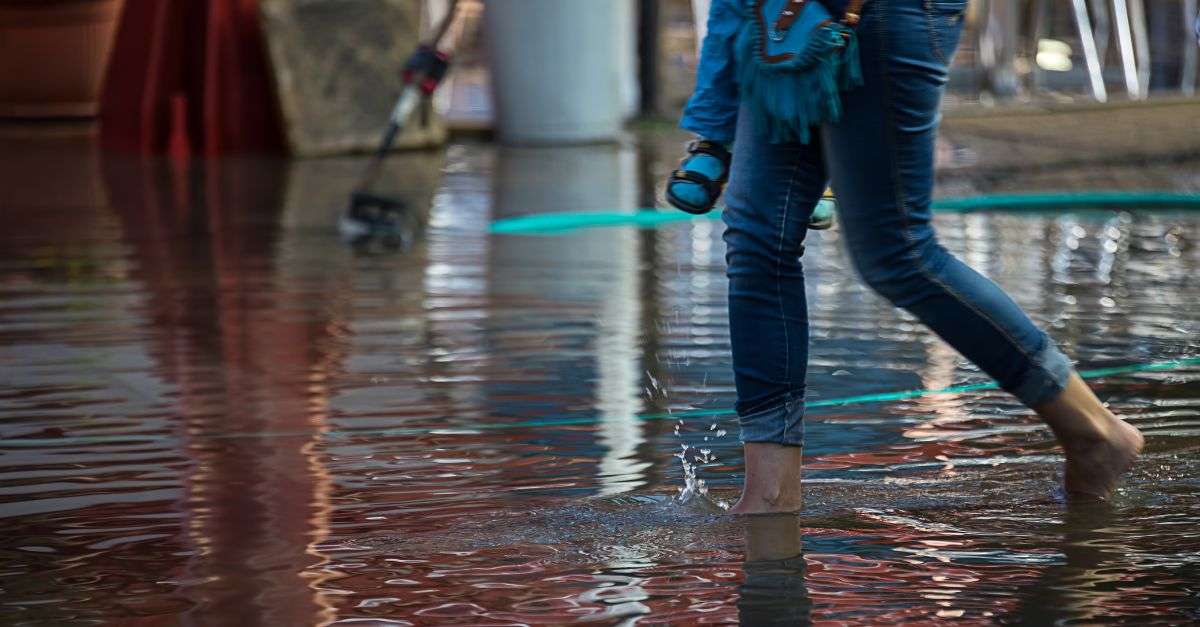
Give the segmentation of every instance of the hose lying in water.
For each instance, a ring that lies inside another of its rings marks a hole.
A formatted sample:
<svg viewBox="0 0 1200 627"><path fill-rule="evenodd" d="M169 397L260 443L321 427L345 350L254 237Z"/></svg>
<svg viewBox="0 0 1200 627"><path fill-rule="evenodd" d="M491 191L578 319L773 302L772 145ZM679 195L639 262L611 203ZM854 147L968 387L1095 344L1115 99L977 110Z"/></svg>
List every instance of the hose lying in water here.
<svg viewBox="0 0 1200 627"><path fill-rule="evenodd" d="M354 430L334 430L322 433L311 431L275 432L266 431L196 434L188 437L196 439L276 438L291 437L337 439L386 436L469 435L489 431L597 424L606 420L595 416L520 421L505 423L489 423L436 429L407 427ZM179 441L178 436L151 434L131 434L127 435L65 436L49 438L19 437L0 439L0 448L24 448L74 446L101 444L129 444ZM805 407L813 409L895 401L940 394L957 394L998 389L995 381L933 389L921 389L860 395L840 398L808 401ZM1086 380L1127 374L1184 370L1193 367L1200 367L1200 356L1164 361L1080 371L1080 376ZM695 409L668 413L634 415L638 421L676 420L732 416L730 409Z"/></svg>
<svg viewBox="0 0 1200 627"><path fill-rule="evenodd" d="M940 212L967 213L987 211L1030 212L1109 210L1200 210L1200 194L1147 191L1133 192L1085 192L988 195L937 200L933 202L933 209ZM676 211L661 211L653 209L644 209L634 212L569 212L527 215L501 219L491 223L490 232L498 234L551 234L571 232L581 229L626 226L653 228L664 224L701 219L720 219L720 212L713 212L703 216L695 216Z"/></svg>

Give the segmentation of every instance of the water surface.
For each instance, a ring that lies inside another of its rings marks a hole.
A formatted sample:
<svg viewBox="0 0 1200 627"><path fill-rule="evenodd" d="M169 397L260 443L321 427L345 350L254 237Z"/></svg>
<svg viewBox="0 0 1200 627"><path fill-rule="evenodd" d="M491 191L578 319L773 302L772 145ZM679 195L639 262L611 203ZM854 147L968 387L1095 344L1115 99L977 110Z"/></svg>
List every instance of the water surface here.
<svg viewBox="0 0 1200 627"><path fill-rule="evenodd" d="M425 155L398 161L410 198L431 204L425 237L401 250L346 246L330 228L357 164L342 160L294 163L248 160L185 166L77 156L71 146L44 148L76 156L57 170L31 166L29 183L4 197L7 228L0 234L0 620L6 624L561 624L838 622L856 624L954 619L966 623L1085 621L1184 623L1200 619L1200 367L1127 374L1096 382L1101 396L1148 435L1146 455L1110 507L1068 509L1056 493L1060 460L1048 431L1003 392L988 391L814 410L807 424L806 511L799 519L799 553L747 557L747 543L779 542L786 532L724 517L718 503L735 499L742 473L730 369L720 222L700 221L653 230L603 229L551 237L489 236L489 220L532 212L629 209L654 203L654 185L673 164L654 147L502 150L462 144L442 159ZM1001 283L1086 368L1164 361L1200 355L1200 216L1129 211L1046 215L982 214L938 217L946 246ZM908 316L897 312L855 280L834 231L810 235L806 256L814 328L809 384L814 400L986 381L978 371ZM694 465L710 494L680 503L686 464ZM960 179L945 183L950 193L1015 186Z"/></svg>

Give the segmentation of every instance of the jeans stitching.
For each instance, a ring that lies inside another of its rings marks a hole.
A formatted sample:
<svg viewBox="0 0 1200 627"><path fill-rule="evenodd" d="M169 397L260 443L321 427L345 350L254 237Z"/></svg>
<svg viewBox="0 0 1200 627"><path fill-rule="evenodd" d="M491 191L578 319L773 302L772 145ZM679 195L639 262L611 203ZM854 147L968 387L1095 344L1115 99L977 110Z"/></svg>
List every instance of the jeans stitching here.
<svg viewBox="0 0 1200 627"><path fill-rule="evenodd" d="M933 275L920 257L916 244L916 239L912 232L908 208L904 196L902 180L896 158L895 121L893 115L893 102L891 84L891 76L887 69L887 59L886 12L881 10L877 25L880 45L879 59L883 82L885 126L891 161L892 179L895 198L903 226L903 234L909 245L908 257L912 260L925 278L942 289L947 294L961 305L974 312L991 325L1027 359L1033 367L1040 367L1029 353L1012 335L989 316L971 303L959 293ZM927 8L929 0L924 0Z"/></svg>
<svg viewBox="0 0 1200 627"><path fill-rule="evenodd" d="M783 329L785 354L783 382L790 388L790 338L787 327L786 310L784 305L782 285L783 261L783 252L790 201L796 178L803 160L802 155L798 153L790 176L785 196L783 201L782 214L779 230L779 241L777 249L776 262L777 296L781 318L781 324Z"/></svg>

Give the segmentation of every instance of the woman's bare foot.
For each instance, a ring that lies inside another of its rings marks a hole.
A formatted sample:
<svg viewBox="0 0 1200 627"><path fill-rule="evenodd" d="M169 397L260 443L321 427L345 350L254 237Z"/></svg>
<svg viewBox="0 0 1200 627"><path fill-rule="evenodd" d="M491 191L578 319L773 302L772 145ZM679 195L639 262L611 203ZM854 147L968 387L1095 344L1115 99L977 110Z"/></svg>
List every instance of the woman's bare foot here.
<svg viewBox="0 0 1200 627"><path fill-rule="evenodd" d="M1068 497L1074 500L1106 500L1115 492L1120 478L1130 469L1144 445L1144 438L1136 428L1113 416L1109 435L1102 441L1064 445L1066 456L1064 487Z"/></svg>
<svg viewBox="0 0 1200 627"><path fill-rule="evenodd" d="M746 475L742 496L736 505L728 511L732 514L743 514L792 513L800 511L802 506L801 471L802 447L750 442L744 445L745 469Z"/></svg>
<svg viewBox="0 0 1200 627"><path fill-rule="evenodd" d="M1073 374L1063 392L1054 400L1034 408L1052 429L1063 448L1066 458L1064 488L1070 500L1107 500L1114 493L1122 475L1129 470L1144 445L1144 438L1137 429L1114 415L1105 407L1077 374Z"/></svg>

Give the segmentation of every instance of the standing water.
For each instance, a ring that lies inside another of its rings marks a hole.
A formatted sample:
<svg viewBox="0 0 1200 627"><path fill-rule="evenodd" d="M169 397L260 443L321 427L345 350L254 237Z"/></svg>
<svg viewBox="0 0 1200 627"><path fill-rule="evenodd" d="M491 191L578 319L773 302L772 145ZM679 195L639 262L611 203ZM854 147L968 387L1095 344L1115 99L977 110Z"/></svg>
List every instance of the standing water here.
<svg viewBox="0 0 1200 627"><path fill-rule="evenodd" d="M805 513L791 522L740 521L721 511L736 499L742 471L729 357L720 223L702 220L650 230L608 229L539 237L487 235L489 220L519 213L632 207L670 165L610 147L526 152L454 147L432 200L427 237L404 250L347 248L328 227L355 168L352 162L230 162L186 169L109 161L53 188L83 196L56 204L33 195L5 201L6 228L0 234L0 617L4 624L396 624L727 623L772 620L872 624L950 619L965 623L1154 620L1178 625L1200 620L1200 368L1192 362L1098 379L1097 392L1147 435L1146 454L1110 507L1070 509L1054 494L1061 461L1049 433L1008 395L988 390L812 408L806 424ZM1144 212L1133 206L1122 212L946 215L937 218L946 246L1004 285L1084 369L1166 362L1200 356L1200 215ZM834 231L810 234L806 256L812 314L811 399L816 402L896 390L943 388L987 379L916 322L892 309L855 280Z"/></svg>

